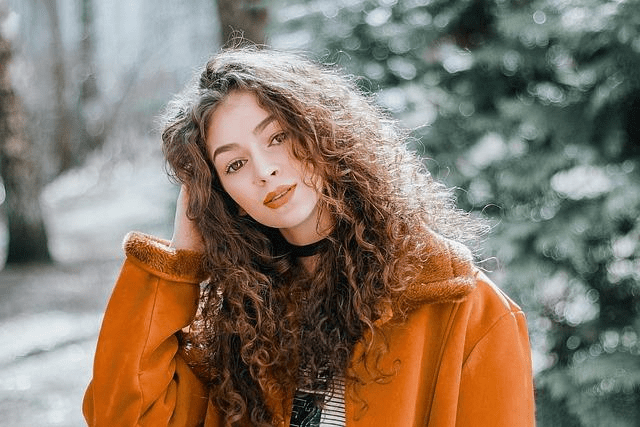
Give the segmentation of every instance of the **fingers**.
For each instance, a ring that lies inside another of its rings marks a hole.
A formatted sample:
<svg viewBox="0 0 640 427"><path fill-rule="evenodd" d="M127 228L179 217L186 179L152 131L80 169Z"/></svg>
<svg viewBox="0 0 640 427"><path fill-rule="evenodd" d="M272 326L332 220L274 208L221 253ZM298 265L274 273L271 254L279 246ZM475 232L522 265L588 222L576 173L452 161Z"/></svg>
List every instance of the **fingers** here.
<svg viewBox="0 0 640 427"><path fill-rule="evenodd" d="M176 212L174 222L174 229L171 246L177 249L187 249L201 252L204 251L204 243L201 235L194 221L188 218L187 213L189 202L189 196L185 186L181 186L176 205Z"/></svg>

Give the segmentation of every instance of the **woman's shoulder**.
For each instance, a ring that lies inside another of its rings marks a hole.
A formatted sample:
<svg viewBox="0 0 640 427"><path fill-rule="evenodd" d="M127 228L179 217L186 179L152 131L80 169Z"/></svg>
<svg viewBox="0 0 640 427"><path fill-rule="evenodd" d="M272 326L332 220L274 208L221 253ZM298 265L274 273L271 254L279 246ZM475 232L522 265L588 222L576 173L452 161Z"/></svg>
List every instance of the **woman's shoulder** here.
<svg viewBox="0 0 640 427"><path fill-rule="evenodd" d="M472 267L472 274L468 276L451 278L439 286L460 288L464 290L459 298L453 298L449 295L437 301L419 303L417 299L412 300L413 306L406 312L407 316L399 323L401 328L415 331L414 336L434 337L434 345L452 345L461 350L464 361L478 344L486 340L492 340L495 336L517 337L523 342L527 342L527 331L525 315L517 304L477 267ZM434 290L422 290L423 293L433 294Z"/></svg>
<svg viewBox="0 0 640 427"><path fill-rule="evenodd" d="M420 261L417 275L406 287L399 298L399 307L408 312L426 305L441 304L450 304L455 307L455 311L466 311L470 321L474 317L481 323L490 322L492 318L498 318L509 313L521 312L521 308L487 276L481 269L476 266L472 253L465 245L432 232L425 236L424 256Z"/></svg>
<svg viewBox="0 0 640 427"><path fill-rule="evenodd" d="M476 285L474 290L468 297L468 304L480 305L501 314L521 312L522 310L519 305L512 300L508 295L481 270L477 269L476 278Z"/></svg>

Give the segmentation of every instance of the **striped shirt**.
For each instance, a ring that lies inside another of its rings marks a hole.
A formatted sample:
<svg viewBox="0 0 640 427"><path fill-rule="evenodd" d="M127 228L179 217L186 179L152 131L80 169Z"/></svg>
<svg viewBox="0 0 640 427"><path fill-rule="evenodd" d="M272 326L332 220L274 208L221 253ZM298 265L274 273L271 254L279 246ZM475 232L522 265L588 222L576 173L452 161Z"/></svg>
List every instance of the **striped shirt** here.
<svg viewBox="0 0 640 427"><path fill-rule="evenodd" d="M344 394L345 386L343 378L338 378L331 382L330 390L318 390L298 389L294 396L291 421L290 427L345 427L345 405ZM321 402L320 406L315 402Z"/></svg>

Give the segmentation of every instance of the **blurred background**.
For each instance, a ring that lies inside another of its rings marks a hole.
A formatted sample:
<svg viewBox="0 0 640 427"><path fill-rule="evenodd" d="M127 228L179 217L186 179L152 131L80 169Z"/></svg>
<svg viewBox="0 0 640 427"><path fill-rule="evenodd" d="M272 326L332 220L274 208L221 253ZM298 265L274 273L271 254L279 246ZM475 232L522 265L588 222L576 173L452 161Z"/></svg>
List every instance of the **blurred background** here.
<svg viewBox="0 0 640 427"><path fill-rule="evenodd" d="M121 239L132 228L169 238L177 189L165 176L156 119L167 101L191 78L193 71L234 34L279 48L300 51L360 77L358 84L413 133L412 145L435 177L456 189L460 207L490 219L494 231L483 244L482 266L527 312L533 349L538 426L640 426L640 0L196 0L179 2L167 0L0 0L0 321L0 424L7 426L82 426L81 399L89 377L100 320L122 259Z"/></svg>

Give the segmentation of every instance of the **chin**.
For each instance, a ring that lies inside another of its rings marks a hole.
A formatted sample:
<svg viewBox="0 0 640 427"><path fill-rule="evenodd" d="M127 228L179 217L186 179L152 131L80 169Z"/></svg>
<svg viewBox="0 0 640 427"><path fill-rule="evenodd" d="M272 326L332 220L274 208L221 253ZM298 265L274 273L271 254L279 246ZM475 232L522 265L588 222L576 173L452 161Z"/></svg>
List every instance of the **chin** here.
<svg viewBox="0 0 640 427"><path fill-rule="evenodd" d="M278 220L271 222L263 222L262 224L272 228L281 229L293 229L298 227L308 221L308 216L297 218L291 218L285 221L278 221Z"/></svg>
<svg viewBox="0 0 640 427"><path fill-rule="evenodd" d="M254 220L267 227L278 229L285 229L296 228L305 223L314 215L314 207L309 208L305 206L306 207L299 207L285 210L279 213L275 212L268 212L268 215L250 215Z"/></svg>

